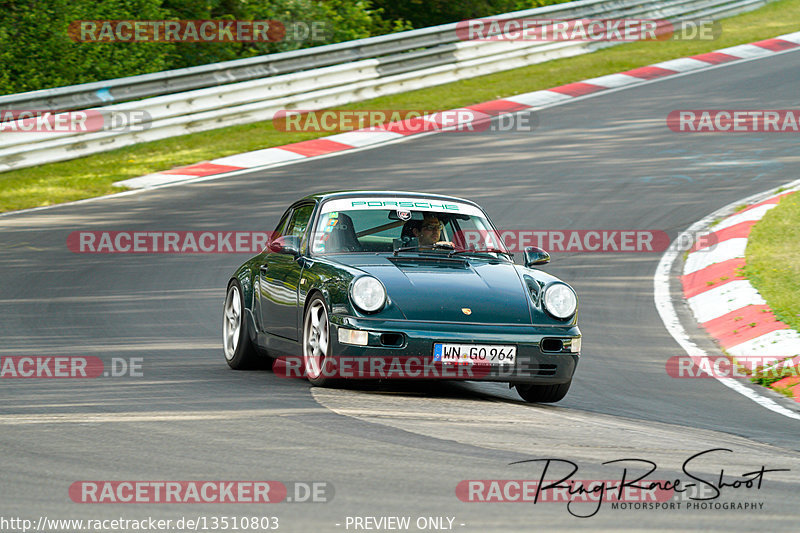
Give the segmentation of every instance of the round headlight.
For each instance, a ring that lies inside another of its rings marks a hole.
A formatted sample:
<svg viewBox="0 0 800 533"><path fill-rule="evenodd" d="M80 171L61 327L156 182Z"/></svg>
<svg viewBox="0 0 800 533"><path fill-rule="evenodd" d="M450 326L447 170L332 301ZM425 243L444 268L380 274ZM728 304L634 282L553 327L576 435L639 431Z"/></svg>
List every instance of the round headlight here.
<svg viewBox="0 0 800 533"><path fill-rule="evenodd" d="M546 287L544 295L544 305L547 311L556 318L565 319L571 316L575 313L577 306L577 297L573 290L565 284L561 283L555 283Z"/></svg>
<svg viewBox="0 0 800 533"><path fill-rule="evenodd" d="M351 297L354 304L361 310L367 312L374 312L380 309L384 306L386 299L386 292L382 284L376 278L369 276L363 276L355 280L351 287Z"/></svg>

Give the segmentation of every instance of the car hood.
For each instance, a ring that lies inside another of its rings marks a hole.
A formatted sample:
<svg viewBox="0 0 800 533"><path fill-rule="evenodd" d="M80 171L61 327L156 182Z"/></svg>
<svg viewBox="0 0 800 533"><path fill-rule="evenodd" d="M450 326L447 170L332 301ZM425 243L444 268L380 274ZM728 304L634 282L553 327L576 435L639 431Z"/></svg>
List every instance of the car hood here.
<svg viewBox="0 0 800 533"><path fill-rule="evenodd" d="M361 257L352 255L345 258L342 262L366 272L380 280L384 285L391 300L409 320L461 322L483 322L517 324L531 324L531 312L526 288L522 283L513 264L493 261L411 256L386 257L382 256Z"/></svg>

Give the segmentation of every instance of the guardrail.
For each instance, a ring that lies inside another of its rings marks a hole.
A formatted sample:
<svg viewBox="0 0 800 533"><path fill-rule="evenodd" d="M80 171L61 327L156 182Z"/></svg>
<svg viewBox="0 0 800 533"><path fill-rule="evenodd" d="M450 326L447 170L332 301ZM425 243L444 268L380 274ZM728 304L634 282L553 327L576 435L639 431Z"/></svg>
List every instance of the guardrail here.
<svg viewBox="0 0 800 533"><path fill-rule="evenodd" d="M140 131L109 129L92 132L15 132L0 134L0 171L71 159L133 144L239 124L268 120L280 109L320 109L441 84L579 54L616 44L612 42L462 41L454 23L434 27L277 54L146 75L0 97L0 109L94 109L106 113L146 110L149 119ZM560 19L597 18L642 18L682 21L718 19L761 7L773 0L583 0L494 16L490 18L510 20L525 18Z"/></svg>

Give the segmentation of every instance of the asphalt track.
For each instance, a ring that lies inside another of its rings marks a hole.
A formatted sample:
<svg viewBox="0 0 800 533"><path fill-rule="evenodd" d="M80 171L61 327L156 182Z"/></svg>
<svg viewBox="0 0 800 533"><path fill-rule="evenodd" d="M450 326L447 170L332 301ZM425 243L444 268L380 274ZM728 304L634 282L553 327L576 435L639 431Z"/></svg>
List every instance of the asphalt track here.
<svg viewBox="0 0 800 533"><path fill-rule="evenodd" d="M104 359L142 357L144 376L87 380L4 380L0 386L0 463L3 518L170 518L206 516L278 516L282 531L345 531L350 516L454 516L453 528L460 531L609 530L632 529L791 530L799 519L800 426L709 379L673 379L666 374L665 362L682 351L665 329L653 305L653 276L661 253L556 254L546 270L569 281L580 294L583 354L571 392L555 406L526 405L502 384L393 385L342 390L312 389L306 382L282 379L267 371L235 372L226 367L220 350L221 308L227 279L245 255L76 255L65 247L68 233L79 230L271 230L288 202L312 192L350 188L417 190L463 196L481 203L499 227L526 229L660 229L673 236L710 212L735 200L798 179L797 134L679 134L667 130L664 117L674 109L796 109L800 53L791 52L583 99L539 112L539 129L533 133L438 134L374 149L221 179L0 218L0 275L1 355L95 355ZM764 466L792 471L767 473L762 488L726 488L717 502L764 503L760 510L615 510L607 503L591 518L572 517L564 503L464 503L455 498L455 485L465 479L538 479L542 465L508 463L537 458L567 459L580 464L575 479L618 479L622 468L602 462L625 458L649 459L659 465L650 479L689 479L680 469L686 459L709 448L729 448L694 462L694 470L713 480L723 468L730 480ZM69 499L68 488L76 480L243 480L326 481L334 486L335 498L329 503L260 505L232 504L76 504ZM774 394L775 401L796 410L795 406Z"/></svg>

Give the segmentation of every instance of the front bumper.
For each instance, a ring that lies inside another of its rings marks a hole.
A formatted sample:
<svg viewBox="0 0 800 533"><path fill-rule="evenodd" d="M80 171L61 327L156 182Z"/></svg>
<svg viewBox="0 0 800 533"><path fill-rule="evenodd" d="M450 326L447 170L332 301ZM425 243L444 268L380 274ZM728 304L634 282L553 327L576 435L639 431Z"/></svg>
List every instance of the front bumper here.
<svg viewBox="0 0 800 533"><path fill-rule="evenodd" d="M349 359L351 363L362 358L383 358L392 363L399 362L395 373L381 371L377 375L382 378L459 379L536 384L557 384L569 382L574 374L580 354L570 351L571 342L582 337L578 326L495 325L443 322L420 322L416 321L369 319L349 316L331 315L331 339L333 356ZM466 365L446 365L439 372L432 366L434 345L439 342L465 344L500 344L518 346L515 365L497 365L468 369ZM364 346L340 343L338 332L340 327L368 332L368 344ZM402 362L410 359L421 363L423 371L416 374L405 372ZM553 352L553 340L561 340L561 350ZM424 372L425 364L430 368L430 372ZM361 377L357 372L353 377Z"/></svg>

